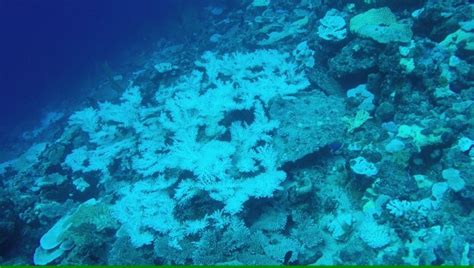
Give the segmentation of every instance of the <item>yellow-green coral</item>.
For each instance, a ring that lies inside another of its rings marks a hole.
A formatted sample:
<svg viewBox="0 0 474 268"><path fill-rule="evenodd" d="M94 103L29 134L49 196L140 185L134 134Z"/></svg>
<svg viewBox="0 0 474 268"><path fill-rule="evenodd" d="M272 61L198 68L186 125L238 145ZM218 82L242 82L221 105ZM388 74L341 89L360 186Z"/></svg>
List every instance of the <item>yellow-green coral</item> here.
<svg viewBox="0 0 474 268"><path fill-rule="evenodd" d="M370 38L380 43L385 44L393 42L408 42L412 39L413 34L409 25L397 22L396 17L388 7L371 9L366 12L354 16L350 21L350 31L363 38Z"/></svg>
<svg viewBox="0 0 474 268"><path fill-rule="evenodd" d="M270 0L255 0L252 2L252 6L257 7L261 7L268 6L270 4Z"/></svg>
<svg viewBox="0 0 474 268"><path fill-rule="evenodd" d="M437 135L433 134L426 135L422 133L423 129L422 127L415 125L401 125L398 130L398 132L397 136L401 137L402 138L407 138L411 139L413 143L417 148L419 151L421 147L428 145L439 143L441 142L441 135ZM441 129L439 129L435 132L440 132Z"/></svg>
<svg viewBox="0 0 474 268"><path fill-rule="evenodd" d="M354 117L350 118L348 117L344 117L344 121L347 123L348 127L348 132L351 133L356 129L363 125L366 121L372 118L368 112L364 110L359 110Z"/></svg>
<svg viewBox="0 0 474 268"><path fill-rule="evenodd" d="M116 226L117 224L116 220L112 217L109 205L104 203L96 202L98 203L94 203L80 206L72 216L70 220L74 227L83 224L90 224L96 226L97 230L102 230L108 227Z"/></svg>
<svg viewBox="0 0 474 268"><path fill-rule="evenodd" d="M413 58L401 58L399 64L404 68L407 73L410 73L414 71L415 67L415 63Z"/></svg>
<svg viewBox="0 0 474 268"><path fill-rule="evenodd" d="M279 32L272 32L269 34L267 39L259 41L258 45L262 46L269 45L293 35L297 34L303 31L306 31L302 28L307 25L309 21L309 18L310 17L306 16L284 27L283 31Z"/></svg>
<svg viewBox="0 0 474 268"><path fill-rule="evenodd" d="M108 204L107 204L92 199L80 205L73 214L71 214L67 220L66 225L70 226L63 232L62 237L74 241L74 245L81 245L87 242L87 237L94 236L94 232L100 231L106 228L113 228L118 227L118 223L112 215Z"/></svg>
<svg viewBox="0 0 474 268"><path fill-rule="evenodd" d="M456 51L459 46L461 46L465 49L467 50L474 51L474 32L469 32L462 30L464 29L460 29L455 32L448 35L440 44L448 49L452 51Z"/></svg>

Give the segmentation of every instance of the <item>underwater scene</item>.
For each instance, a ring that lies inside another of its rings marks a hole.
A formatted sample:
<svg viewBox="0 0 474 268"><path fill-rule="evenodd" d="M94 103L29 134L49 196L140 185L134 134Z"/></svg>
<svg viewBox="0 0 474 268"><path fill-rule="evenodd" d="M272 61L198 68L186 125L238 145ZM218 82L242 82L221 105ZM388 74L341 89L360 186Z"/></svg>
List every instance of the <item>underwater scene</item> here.
<svg viewBox="0 0 474 268"><path fill-rule="evenodd" d="M1 43L0 150L0 264L5 265L368 265L474 265L474 2L465 0L311 0L38 1L0 0Z"/></svg>

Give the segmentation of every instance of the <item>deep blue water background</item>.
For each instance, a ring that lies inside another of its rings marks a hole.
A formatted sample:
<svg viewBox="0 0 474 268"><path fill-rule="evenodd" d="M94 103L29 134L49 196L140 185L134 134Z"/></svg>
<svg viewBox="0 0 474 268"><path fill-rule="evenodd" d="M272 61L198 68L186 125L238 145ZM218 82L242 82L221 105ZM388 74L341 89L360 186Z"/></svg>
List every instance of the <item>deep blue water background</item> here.
<svg viewBox="0 0 474 268"><path fill-rule="evenodd" d="M68 0L0 0L0 135L11 134L14 130L39 121L44 113L67 101L74 100L80 87L89 86L84 82L95 79L98 75L96 65L108 61L112 65L124 51L129 50L133 47L147 46L153 38L157 38L166 22L175 18L179 11L179 1L151 0L130 1L122 0L88 0L84 1Z"/></svg>

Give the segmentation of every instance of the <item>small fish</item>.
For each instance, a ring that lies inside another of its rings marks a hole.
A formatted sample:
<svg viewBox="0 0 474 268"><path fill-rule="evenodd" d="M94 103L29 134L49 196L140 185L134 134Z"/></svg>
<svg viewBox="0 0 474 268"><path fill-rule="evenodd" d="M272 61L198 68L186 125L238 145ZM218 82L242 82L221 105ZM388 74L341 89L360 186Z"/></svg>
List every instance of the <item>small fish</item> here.
<svg viewBox="0 0 474 268"><path fill-rule="evenodd" d="M334 142L332 143L331 143L327 145L331 153L335 153L339 151L344 145L343 143L339 142Z"/></svg>
<svg viewBox="0 0 474 268"><path fill-rule="evenodd" d="M291 264L289 262L291 258L293 253L292 251L289 251L285 254L284 259L284 263L282 264L287 265Z"/></svg>

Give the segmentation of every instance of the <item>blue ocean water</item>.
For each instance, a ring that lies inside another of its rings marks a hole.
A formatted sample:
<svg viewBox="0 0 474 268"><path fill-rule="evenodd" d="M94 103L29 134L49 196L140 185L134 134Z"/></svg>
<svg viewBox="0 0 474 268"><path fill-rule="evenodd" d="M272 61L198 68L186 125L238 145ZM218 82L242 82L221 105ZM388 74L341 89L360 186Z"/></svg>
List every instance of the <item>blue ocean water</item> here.
<svg viewBox="0 0 474 268"><path fill-rule="evenodd" d="M1 85L0 111L2 115L0 123L2 136L8 135L12 129L19 131L34 127L49 112L54 112L56 106L63 110L67 105L77 103L77 98L83 98L85 94L95 88L104 74L100 67L105 61L116 68L128 68L124 65L131 63L126 58L150 47L154 39L153 34L160 35L164 25L176 19L179 5L176 1L142 1L138 4L125 1L107 1L82 3L75 1L22 1L2 0L0 4L2 41L0 45L0 51L2 60L0 77Z"/></svg>
<svg viewBox="0 0 474 268"><path fill-rule="evenodd" d="M470 1L396 0L324 1L320 0L92 1L0 0L0 216L0 264L71 265L191 264L198 265L472 265L474 256L474 115L474 5Z"/></svg>

